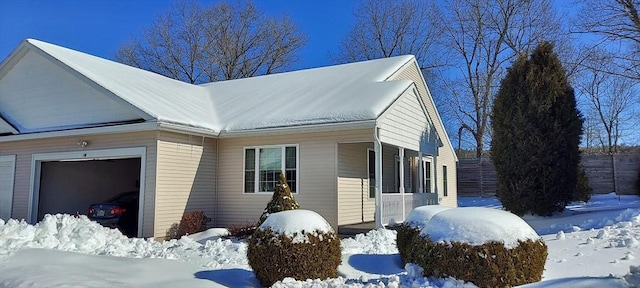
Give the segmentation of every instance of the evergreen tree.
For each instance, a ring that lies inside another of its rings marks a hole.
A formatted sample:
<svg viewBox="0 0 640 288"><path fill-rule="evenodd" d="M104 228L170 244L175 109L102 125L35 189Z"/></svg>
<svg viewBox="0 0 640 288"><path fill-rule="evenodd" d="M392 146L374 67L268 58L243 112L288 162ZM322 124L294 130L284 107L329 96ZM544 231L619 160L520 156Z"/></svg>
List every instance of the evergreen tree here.
<svg viewBox="0 0 640 288"><path fill-rule="evenodd" d="M497 194L504 207L519 216L529 212L544 216L561 211L570 202L576 188L580 154L578 148L582 131L583 118L576 106L574 91L568 82L566 74L557 56L553 51L553 45L545 41L537 47L529 58L521 57L512 65L503 81L495 100L491 119L494 133L491 146L492 158L498 175L498 187Z"/></svg>
<svg viewBox="0 0 640 288"><path fill-rule="evenodd" d="M288 186L285 174L282 171L279 176L279 182L276 186L272 198L268 204L260 218L258 226L264 222L270 214L286 210L293 210L301 208L293 196L293 195L289 186Z"/></svg>

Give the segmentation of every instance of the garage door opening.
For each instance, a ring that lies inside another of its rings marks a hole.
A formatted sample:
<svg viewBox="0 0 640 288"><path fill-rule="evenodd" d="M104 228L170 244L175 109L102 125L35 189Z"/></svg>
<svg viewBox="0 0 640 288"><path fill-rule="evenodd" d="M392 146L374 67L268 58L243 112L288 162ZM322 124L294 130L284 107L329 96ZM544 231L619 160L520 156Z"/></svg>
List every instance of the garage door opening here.
<svg viewBox="0 0 640 288"><path fill-rule="evenodd" d="M127 203L128 207L127 221L131 221L127 230L129 236L136 236L141 234L142 213L144 189L144 148L132 149L99 150L79 152L79 158L76 152L71 152L62 154L42 154L34 155L34 168L33 191L30 209L31 222L36 222L42 220L46 214L54 214L87 215L91 204L104 203L123 193L130 192L135 192L135 202ZM117 223L118 219L114 219L104 224L105 226ZM124 153L123 152L140 151L140 156L135 153ZM135 215L130 215L132 211Z"/></svg>

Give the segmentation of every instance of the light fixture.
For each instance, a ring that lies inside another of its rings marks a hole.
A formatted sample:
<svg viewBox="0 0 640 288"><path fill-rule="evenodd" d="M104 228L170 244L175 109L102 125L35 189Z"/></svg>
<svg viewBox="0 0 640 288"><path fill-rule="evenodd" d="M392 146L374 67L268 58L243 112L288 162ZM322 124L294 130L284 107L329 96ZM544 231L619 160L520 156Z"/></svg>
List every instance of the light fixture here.
<svg viewBox="0 0 640 288"><path fill-rule="evenodd" d="M87 146L89 144L88 141L84 140L81 140L77 142L77 145L83 148Z"/></svg>

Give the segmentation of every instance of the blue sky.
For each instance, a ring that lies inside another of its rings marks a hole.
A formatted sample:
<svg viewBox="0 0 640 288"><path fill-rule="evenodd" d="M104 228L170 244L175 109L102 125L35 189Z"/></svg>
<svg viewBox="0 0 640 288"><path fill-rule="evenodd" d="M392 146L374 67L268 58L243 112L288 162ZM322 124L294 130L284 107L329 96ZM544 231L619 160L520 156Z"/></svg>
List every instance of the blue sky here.
<svg viewBox="0 0 640 288"><path fill-rule="evenodd" d="M39 0L0 0L0 59L5 59L23 39L32 38L44 41L108 59L113 59L118 46L135 36L139 36L144 28L152 25L158 15L167 12L174 0L137 0L133 1L121 0ZM332 62L329 56L329 51L336 51L341 40L349 31L353 22L352 11L358 5L357 1L324 0L320 1L285 0L255 0L254 4L262 11L272 16L287 14L297 23L301 32L307 35L307 45L301 49L299 62L293 68L298 69L330 65ZM199 0L202 4L210 5L217 0Z"/></svg>

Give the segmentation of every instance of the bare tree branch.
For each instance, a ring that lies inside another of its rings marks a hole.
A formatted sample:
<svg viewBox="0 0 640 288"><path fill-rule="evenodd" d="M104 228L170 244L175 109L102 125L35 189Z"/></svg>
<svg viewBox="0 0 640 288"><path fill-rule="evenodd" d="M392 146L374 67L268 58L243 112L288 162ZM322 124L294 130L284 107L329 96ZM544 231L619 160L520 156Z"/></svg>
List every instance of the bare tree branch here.
<svg viewBox="0 0 640 288"><path fill-rule="evenodd" d="M446 69L439 73L442 83L464 79L463 87L448 84L451 103L456 108L456 116L461 126L472 134L476 143L476 157L482 157L485 143L490 136L490 128L489 117L492 111L492 104L500 81L503 77L509 64L520 55L528 55L537 44L544 40L555 42L551 35L560 35L560 25L549 0L453 0L446 5L441 13L439 22L444 23L445 30L440 44L451 52L448 57L454 67L465 67L461 70Z"/></svg>
<svg viewBox="0 0 640 288"><path fill-rule="evenodd" d="M289 17L283 16L276 19L265 16L250 2L217 3L209 7L204 7L195 2L180 1L175 3L170 11L159 17L153 25L144 31L142 39L134 39L120 47L116 55L116 60L126 64L154 72L172 78L190 83L199 83L248 77L284 71L297 60L296 52L305 44L305 38L298 30L296 26Z"/></svg>

